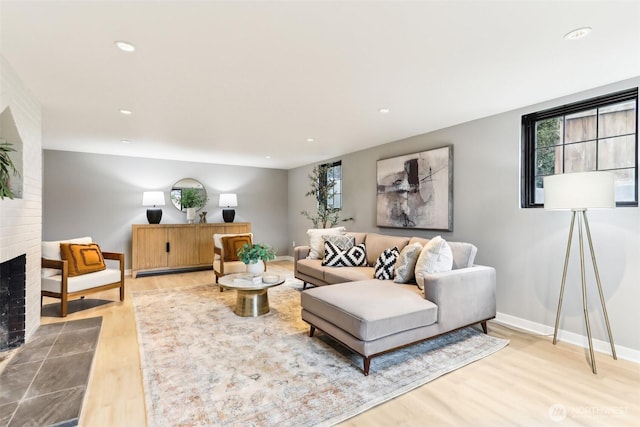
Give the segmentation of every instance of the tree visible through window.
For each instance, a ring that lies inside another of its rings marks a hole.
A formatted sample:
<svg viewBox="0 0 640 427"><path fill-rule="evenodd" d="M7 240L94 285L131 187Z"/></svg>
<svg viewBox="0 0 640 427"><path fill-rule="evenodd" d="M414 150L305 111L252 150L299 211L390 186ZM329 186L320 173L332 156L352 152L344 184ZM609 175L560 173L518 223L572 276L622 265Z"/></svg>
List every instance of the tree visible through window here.
<svg viewBox="0 0 640 427"><path fill-rule="evenodd" d="M522 120L523 132L523 158L522 207L538 207L544 204L543 176L564 173L604 170L613 172L615 177L616 202L618 206L638 206L638 137L637 132L638 88L632 90L621 92L523 116Z"/></svg>

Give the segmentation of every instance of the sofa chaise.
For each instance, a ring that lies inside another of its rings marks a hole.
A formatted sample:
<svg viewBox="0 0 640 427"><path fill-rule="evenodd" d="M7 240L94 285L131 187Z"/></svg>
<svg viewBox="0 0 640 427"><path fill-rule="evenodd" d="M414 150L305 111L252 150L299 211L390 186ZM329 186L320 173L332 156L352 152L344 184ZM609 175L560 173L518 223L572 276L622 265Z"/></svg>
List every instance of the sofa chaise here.
<svg viewBox="0 0 640 427"><path fill-rule="evenodd" d="M302 319L310 325L310 338L318 328L362 356L364 374L368 375L372 358L394 350L468 326L480 323L484 332L487 333L487 321L496 316L495 292L496 277L495 268L473 264L477 248L470 243L448 242L453 257L452 270L423 275L423 291L414 283L396 283L392 280L379 280L374 278L374 266L379 256L387 248L396 246L400 252L406 246L417 242L424 246L430 239L391 236L374 233L346 233L354 236L356 244L365 243L367 265L359 267L334 267L322 266L322 260L308 258L310 248L306 246L296 247L294 253L294 271L295 277L316 287L301 292Z"/></svg>

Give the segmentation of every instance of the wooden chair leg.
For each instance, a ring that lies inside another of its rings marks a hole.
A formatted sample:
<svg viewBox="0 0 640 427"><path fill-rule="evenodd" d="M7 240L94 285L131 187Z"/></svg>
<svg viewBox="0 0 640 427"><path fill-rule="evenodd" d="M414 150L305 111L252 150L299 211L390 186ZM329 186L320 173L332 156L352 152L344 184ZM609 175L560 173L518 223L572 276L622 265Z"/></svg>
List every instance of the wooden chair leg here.
<svg viewBox="0 0 640 427"><path fill-rule="evenodd" d="M66 317L68 312L67 299L66 295L64 295L61 299L61 317Z"/></svg>
<svg viewBox="0 0 640 427"><path fill-rule="evenodd" d="M303 282L303 290L305 290L308 284L307 282Z"/></svg>
<svg viewBox="0 0 640 427"><path fill-rule="evenodd" d="M313 337L316 329L314 326L310 326L309 337Z"/></svg>
<svg viewBox="0 0 640 427"><path fill-rule="evenodd" d="M487 334L488 332L487 321L483 321L482 323L481 321L481 324L484 334Z"/></svg>

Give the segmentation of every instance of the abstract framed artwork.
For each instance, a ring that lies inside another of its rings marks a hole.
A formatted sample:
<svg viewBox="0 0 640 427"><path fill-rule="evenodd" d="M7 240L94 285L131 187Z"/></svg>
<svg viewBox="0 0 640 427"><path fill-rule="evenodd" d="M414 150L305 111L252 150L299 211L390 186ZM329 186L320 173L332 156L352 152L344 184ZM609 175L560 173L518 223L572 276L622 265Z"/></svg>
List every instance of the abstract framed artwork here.
<svg viewBox="0 0 640 427"><path fill-rule="evenodd" d="M453 145L377 161L377 227L409 228L453 231Z"/></svg>

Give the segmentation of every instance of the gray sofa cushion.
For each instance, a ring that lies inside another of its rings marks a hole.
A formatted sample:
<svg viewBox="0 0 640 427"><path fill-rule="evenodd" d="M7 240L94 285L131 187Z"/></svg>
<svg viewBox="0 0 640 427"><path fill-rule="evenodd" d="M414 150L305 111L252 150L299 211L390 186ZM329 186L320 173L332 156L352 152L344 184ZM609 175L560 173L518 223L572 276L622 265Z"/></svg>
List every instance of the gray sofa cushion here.
<svg viewBox="0 0 640 427"><path fill-rule="evenodd" d="M324 267L324 279L328 284L332 284L355 281L373 279L374 267L366 267L350 267L346 268Z"/></svg>
<svg viewBox="0 0 640 427"><path fill-rule="evenodd" d="M409 237L403 237L383 235L375 233L368 233L365 240L367 256L367 262L369 266L374 266L378 258L383 251L388 248L397 247L400 252L409 242Z"/></svg>
<svg viewBox="0 0 640 427"><path fill-rule="evenodd" d="M301 293L301 301L303 309L333 324L357 338L364 341L370 341L411 329L429 325L437 321L437 305L425 299L423 295L415 286L371 279L363 281L336 284L331 286L309 289Z"/></svg>

